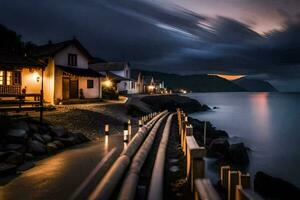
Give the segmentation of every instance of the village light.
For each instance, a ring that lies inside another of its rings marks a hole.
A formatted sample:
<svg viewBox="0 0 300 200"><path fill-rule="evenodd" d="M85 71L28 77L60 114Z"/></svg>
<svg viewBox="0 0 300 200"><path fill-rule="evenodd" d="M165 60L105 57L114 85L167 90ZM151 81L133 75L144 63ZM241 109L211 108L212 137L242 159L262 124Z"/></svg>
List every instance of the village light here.
<svg viewBox="0 0 300 200"><path fill-rule="evenodd" d="M38 83L40 81L40 77L38 73L39 72L34 71L36 72L33 72L32 76L33 80L37 81Z"/></svg>
<svg viewBox="0 0 300 200"><path fill-rule="evenodd" d="M154 90L155 87L153 85L149 85L148 88L150 90Z"/></svg>
<svg viewBox="0 0 300 200"><path fill-rule="evenodd" d="M112 86L112 81L107 78L103 83L105 87L109 87L108 88Z"/></svg>

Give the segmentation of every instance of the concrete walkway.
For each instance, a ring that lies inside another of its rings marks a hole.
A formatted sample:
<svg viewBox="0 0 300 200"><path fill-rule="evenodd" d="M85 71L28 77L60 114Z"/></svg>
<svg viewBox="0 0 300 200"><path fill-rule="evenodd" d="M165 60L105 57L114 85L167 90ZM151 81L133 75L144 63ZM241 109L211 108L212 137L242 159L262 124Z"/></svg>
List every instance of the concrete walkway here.
<svg viewBox="0 0 300 200"><path fill-rule="evenodd" d="M6 184L0 186L0 199L11 200L15 200L19 199L26 200L51 200L68 199L106 154L115 147L117 147L118 154L122 151L124 146L123 139L123 134L115 134L107 137L101 137L99 141L95 142L91 142L62 152L53 156L37 162L35 167L21 174Z"/></svg>

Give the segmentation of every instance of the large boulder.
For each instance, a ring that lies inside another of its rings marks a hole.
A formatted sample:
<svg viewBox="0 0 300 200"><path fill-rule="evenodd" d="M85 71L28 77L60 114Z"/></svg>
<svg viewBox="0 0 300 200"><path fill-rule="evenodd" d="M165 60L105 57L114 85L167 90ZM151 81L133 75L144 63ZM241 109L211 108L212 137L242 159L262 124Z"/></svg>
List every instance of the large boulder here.
<svg viewBox="0 0 300 200"><path fill-rule="evenodd" d="M7 151L5 152L0 152L0 162L4 162L7 158L8 157L13 153L11 151Z"/></svg>
<svg viewBox="0 0 300 200"><path fill-rule="evenodd" d="M25 153L24 155L24 159L27 161L29 161L34 160L34 156L30 153Z"/></svg>
<svg viewBox="0 0 300 200"><path fill-rule="evenodd" d="M58 149L63 149L65 146L62 142L58 140L55 140L51 143L55 144Z"/></svg>
<svg viewBox="0 0 300 200"><path fill-rule="evenodd" d="M17 168L17 166L13 164L1 163L0 164L0 176L6 176L10 174L14 174L16 172Z"/></svg>
<svg viewBox="0 0 300 200"><path fill-rule="evenodd" d="M14 143L25 143L27 139L28 135L27 136L26 130L22 129L13 129L9 130L6 134L6 137L9 142Z"/></svg>
<svg viewBox="0 0 300 200"><path fill-rule="evenodd" d="M35 133L39 132L40 128L39 130L39 124L32 122L30 123L28 123L29 128L31 132L35 132Z"/></svg>
<svg viewBox="0 0 300 200"><path fill-rule="evenodd" d="M43 155L47 153L46 146L42 143L36 140L31 140L28 142L28 146L29 152L30 152L35 155Z"/></svg>
<svg viewBox="0 0 300 200"><path fill-rule="evenodd" d="M48 143L52 141L52 137L50 135L46 134L42 135L41 136L46 143Z"/></svg>
<svg viewBox="0 0 300 200"><path fill-rule="evenodd" d="M10 143L12 144L7 144L5 147L6 150L9 151L16 151L24 153L26 149L25 145L23 144L18 144Z"/></svg>
<svg viewBox="0 0 300 200"><path fill-rule="evenodd" d="M265 198L268 199L277 199L281 200L290 199L298 199L300 196L300 189L288 182L278 178L273 177L263 172L260 171L256 173L254 180L254 190L259 194Z"/></svg>
<svg viewBox="0 0 300 200"><path fill-rule="evenodd" d="M27 122L23 121L19 120L21 121L16 121L12 124L12 128L13 127L16 129L21 129L27 131L25 132L29 132L29 127Z"/></svg>
<svg viewBox="0 0 300 200"><path fill-rule="evenodd" d="M190 113L195 112L202 111L206 111L210 109L208 106L200 104L197 100L188 97L176 95L156 95L154 96L146 96L142 98L141 97L141 101L147 104L154 110L158 111L167 109L171 111L176 111L177 108L180 108L184 110L184 112Z"/></svg>
<svg viewBox="0 0 300 200"><path fill-rule="evenodd" d="M5 162L9 164L19 165L23 163L24 161L24 157L22 153L16 152L11 152L11 156L10 154L6 159Z"/></svg>
<svg viewBox="0 0 300 200"><path fill-rule="evenodd" d="M230 145L228 153L229 159L229 160L232 164L241 165L245 165L249 164L249 158L248 154L247 149L244 144L245 143L236 143L238 144L234 144Z"/></svg>
<svg viewBox="0 0 300 200"><path fill-rule="evenodd" d="M208 154L212 156L223 157L228 154L229 149L230 145L227 139L225 138L223 138L213 139L209 146L208 150Z"/></svg>
<svg viewBox="0 0 300 200"><path fill-rule="evenodd" d="M48 154L55 154L57 152L58 148L56 144L54 143L48 143L47 146L47 150Z"/></svg>
<svg viewBox="0 0 300 200"><path fill-rule="evenodd" d="M37 133L35 133L34 135L33 133L32 139L36 140L42 143L45 143L45 141L41 135Z"/></svg>
<svg viewBox="0 0 300 200"><path fill-rule="evenodd" d="M56 126L51 126L51 131L54 137L59 137L57 138L64 137L67 135L67 134L66 130L62 127L57 126L55 127Z"/></svg>

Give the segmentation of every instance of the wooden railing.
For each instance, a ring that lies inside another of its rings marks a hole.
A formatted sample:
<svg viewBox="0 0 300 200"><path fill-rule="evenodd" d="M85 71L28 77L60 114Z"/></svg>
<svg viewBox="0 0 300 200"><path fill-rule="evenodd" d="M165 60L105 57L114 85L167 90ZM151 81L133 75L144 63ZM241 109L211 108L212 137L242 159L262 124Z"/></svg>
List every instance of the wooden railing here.
<svg viewBox="0 0 300 200"><path fill-rule="evenodd" d="M0 92L0 112L6 114L9 112L15 111L18 112L31 110L40 111L40 120L42 123L43 115L43 111L44 107L43 100L43 93L41 90L41 93L25 94L19 94L21 93L15 94L6 94L8 93L2 94Z"/></svg>
<svg viewBox="0 0 300 200"><path fill-rule="evenodd" d="M21 85L0 85L0 94L20 94L21 92Z"/></svg>
<svg viewBox="0 0 300 200"><path fill-rule="evenodd" d="M191 124L189 124L187 115L179 109L177 109L178 124L179 130L180 141L183 152L186 157L187 179L195 200L219 200L220 198L209 179L205 178L205 160L203 159L206 155L206 148L203 146L199 146L193 135L193 128ZM222 166L220 176L222 186L226 191L227 196L226 200L258 200L263 199L251 189L250 175L247 173L243 174L239 171L232 170L230 166Z"/></svg>

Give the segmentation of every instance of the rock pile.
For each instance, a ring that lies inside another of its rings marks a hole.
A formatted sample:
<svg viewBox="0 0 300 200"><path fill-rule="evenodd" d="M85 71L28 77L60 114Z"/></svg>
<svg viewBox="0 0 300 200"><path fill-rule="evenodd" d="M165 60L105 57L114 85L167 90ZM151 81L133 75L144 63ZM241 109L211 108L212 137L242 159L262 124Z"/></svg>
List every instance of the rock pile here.
<svg viewBox="0 0 300 200"><path fill-rule="evenodd" d="M207 122L207 132L206 145L208 149L208 156L215 157L219 159L222 164L227 164L239 166L244 166L248 165L249 161L248 150L246 146L242 143L230 144L228 140L229 138L228 134L224 131L218 130L214 127L213 127L211 123ZM204 122L197 120L198 119L189 118L189 122L193 125L194 135L199 144L203 144L203 138Z"/></svg>
<svg viewBox="0 0 300 200"><path fill-rule="evenodd" d="M42 156L52 155L59 151L63 149L74 145L83 143L89 141L89 139L81 133L73 133L69 132L62 127L55 127L45 123L41 124L35 120L29 119L16 120L8 119L10 120L0 120L1 125L0 130L0 175L6 175L10 173L16 172L21 165L28 161L34 160Z"/></svg>

